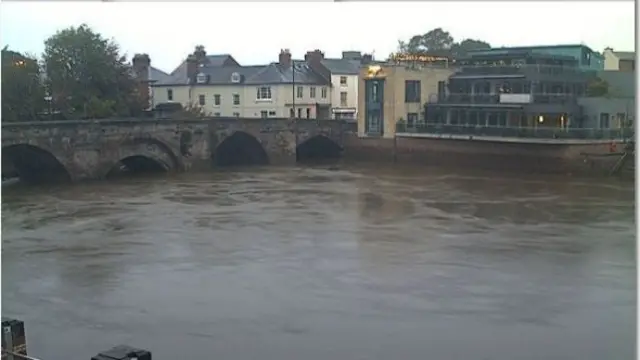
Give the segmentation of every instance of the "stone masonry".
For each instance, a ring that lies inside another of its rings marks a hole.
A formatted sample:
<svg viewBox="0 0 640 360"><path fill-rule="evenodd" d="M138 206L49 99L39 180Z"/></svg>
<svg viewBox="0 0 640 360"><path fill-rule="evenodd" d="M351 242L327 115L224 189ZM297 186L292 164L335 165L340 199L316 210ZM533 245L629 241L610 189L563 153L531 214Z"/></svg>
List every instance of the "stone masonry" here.
<svg viewBox="0 0 640 360"><path fill-rule="evenodd" d="M267 154L271 164L288 164L296 162L296 148L315 136L324 136L341 147L343 139L343 123L333 120L309 120L237 118L209 118L191 120L157 119L117 119L86 121L65 121L8 123L2 124L2 145L3 149L13 145L28 144L49 152L65 167L73 181L103 178L120 160L132 156L143 156L154 160L171 170L180 171L211 166L211 159L219 145L228 137L239 130L252 136L260 143Z"/></svg>

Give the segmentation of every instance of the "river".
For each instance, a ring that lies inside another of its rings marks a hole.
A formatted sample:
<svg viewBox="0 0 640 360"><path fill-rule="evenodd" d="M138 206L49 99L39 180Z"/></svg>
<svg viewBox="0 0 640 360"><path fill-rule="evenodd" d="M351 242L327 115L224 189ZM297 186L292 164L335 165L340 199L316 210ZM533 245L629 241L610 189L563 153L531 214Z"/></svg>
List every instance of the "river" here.
<svg viewBox="0 0 640 360"><path fill-rule="evenodd" d="M473 173L455 174L426 168L353 166L330 170L316 167L286 168L269 167L45 187L14 187L2 189L2 313L25 321L29 354L44 359L85 359L121 343L151 350L155 359L420 359L537 359L635 359L636 288L634 196L633 184L612 180L573 180L565 178L524 178Z"/></svg>

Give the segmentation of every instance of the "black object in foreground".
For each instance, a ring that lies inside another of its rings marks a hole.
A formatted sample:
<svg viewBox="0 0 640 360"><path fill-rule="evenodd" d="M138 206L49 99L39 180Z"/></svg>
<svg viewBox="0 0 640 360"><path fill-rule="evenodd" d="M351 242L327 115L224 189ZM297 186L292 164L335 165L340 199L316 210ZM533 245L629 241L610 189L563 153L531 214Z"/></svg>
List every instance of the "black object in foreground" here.
<svg viewBox="0 0 640 360"><path fill-rule="evenodd" d="M19 360L19 356L27 356L25 329L24 322L19 320L8 318L2 318L2 349L6 350L2 352L2 360Z"/></svg>
<svg viewBox="0 0 640 360"><path fill-rule="evenodd" d="M109 350L102 352L95 356L90 359L93 360L151 360L152 358L151 353L146 350L138 349L125 345L119 345Z"/></svg>

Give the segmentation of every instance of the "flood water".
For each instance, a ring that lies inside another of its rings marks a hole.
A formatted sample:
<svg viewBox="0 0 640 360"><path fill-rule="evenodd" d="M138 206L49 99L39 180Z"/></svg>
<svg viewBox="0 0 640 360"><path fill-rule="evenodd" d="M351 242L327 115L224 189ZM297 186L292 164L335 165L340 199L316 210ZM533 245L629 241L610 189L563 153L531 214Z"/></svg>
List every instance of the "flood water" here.
<svg viewBox="0 0 640 360"><path fill-rule="evenodd" d="M44 359L88 359L100 351L122 343L151 350L155 359L325 359L537 359L635 359L636 290L634 196L633 184L616 181L502 177L495 174L456 174L436 170L377 166L330 170L326 168L261 168L37 188L20 186L2 189L2 315L25 320L29 354Z"/></svg>

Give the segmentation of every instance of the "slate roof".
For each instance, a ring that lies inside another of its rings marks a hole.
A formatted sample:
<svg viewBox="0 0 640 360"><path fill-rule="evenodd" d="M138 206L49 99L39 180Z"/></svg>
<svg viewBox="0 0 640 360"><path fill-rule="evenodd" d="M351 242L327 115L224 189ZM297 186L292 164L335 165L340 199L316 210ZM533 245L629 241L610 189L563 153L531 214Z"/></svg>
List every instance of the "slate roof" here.
<svg viewBox="0 0 640 360"><path fill-rule="evenodd" d="M148 77L151 82L159 82L167 80L170 76L170 75L161 70L158 69L150 65L149 70L149 77Z"/></svg>
<svg viewBox="0 0 640 360"><path fill-rule="evenodd" d="M629 52L623 51L625 52L617 51L612 52L621 60L635 60L635 52Z"/></svg>
<svg viewBox="0 0 640 360"><path fill-rule="evenodd" d="M333 74L342 75L358 75L361 64L360 61L356 60L340 59L324 59L320 62Z"/></svg>
<svg viewBox="0 0 640 360"><path fill-rule="evenodd" d="M207 66L216 67L220 67L224 66L227 61L232 64L239 65L239 64L231 55L227 54L220 54L216 55L206 55ZM185 77L186 79L187 68L186 64L186 60L183 60L181 64L175 69L171 72L171 76Z"/></svg>
<svg viewBox="0 0 640 360"><path fill-rule="evenodd" d="M225 66L213 65L210 63L199 67L199 72L208 76L208 80L206 84L213 85L237 85L231 81L232 73L238 73L241 77L241 84L248 85L284 84L293 82L293 77L292 67L282 68L278 63L272 63L267 65L245 66ZM307 63L303 61L295 60L295 83L300 84L313 84L324 85L328 82L309 67ZM166 78L155 83L155 85L163 86L174 85L187 85L191 83L186 74L186 63L183 71L178 69Z"/></svg>

